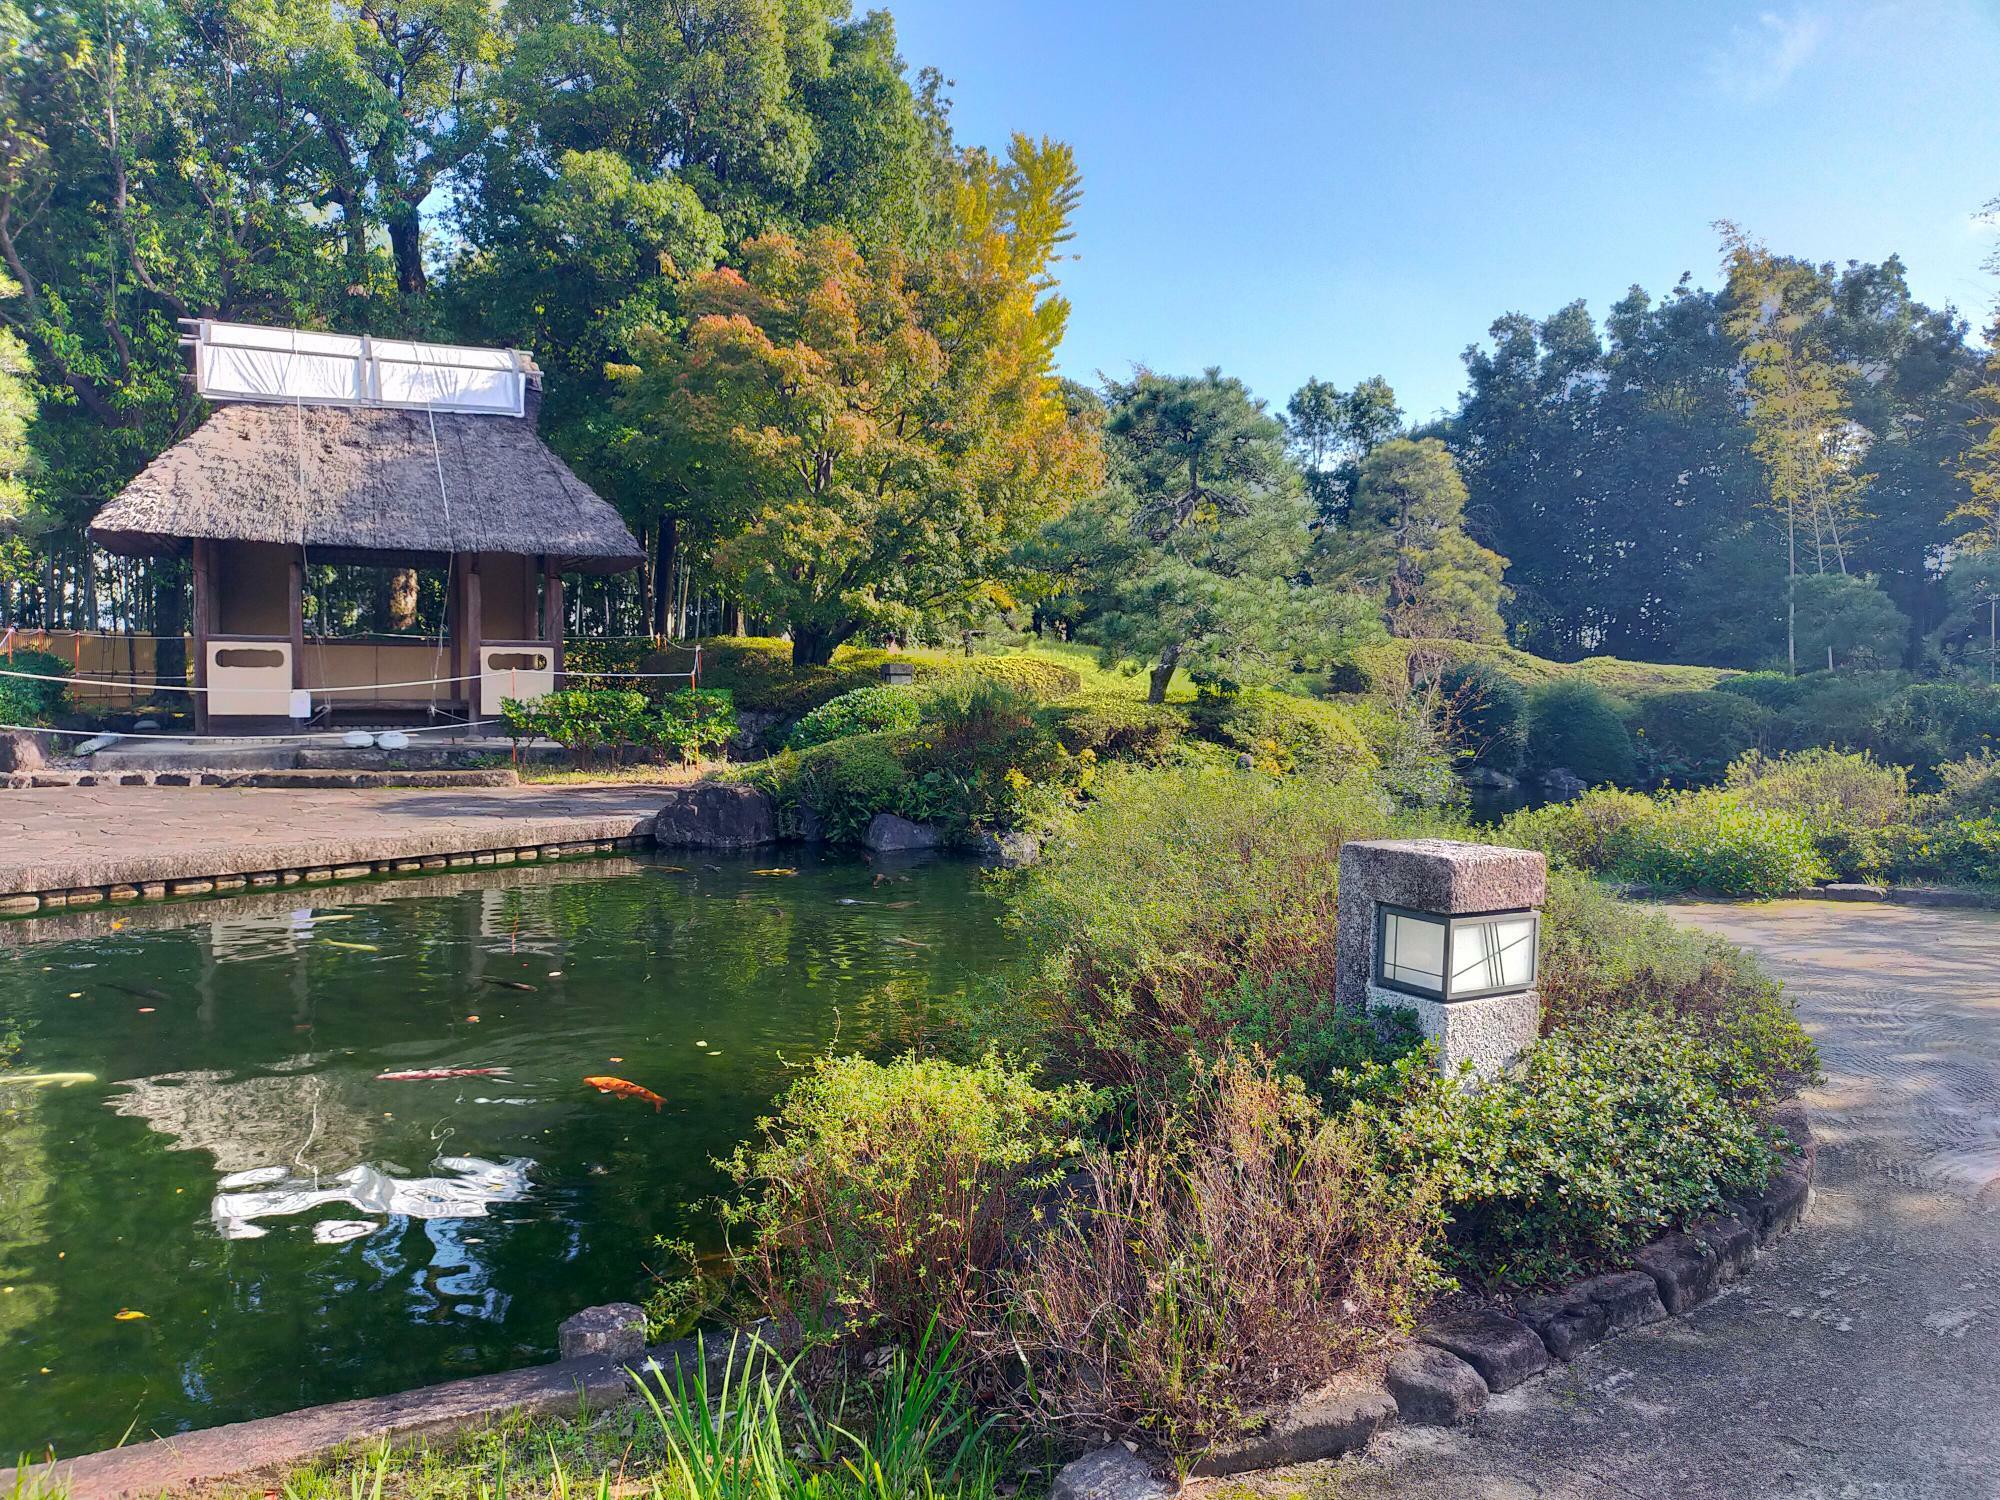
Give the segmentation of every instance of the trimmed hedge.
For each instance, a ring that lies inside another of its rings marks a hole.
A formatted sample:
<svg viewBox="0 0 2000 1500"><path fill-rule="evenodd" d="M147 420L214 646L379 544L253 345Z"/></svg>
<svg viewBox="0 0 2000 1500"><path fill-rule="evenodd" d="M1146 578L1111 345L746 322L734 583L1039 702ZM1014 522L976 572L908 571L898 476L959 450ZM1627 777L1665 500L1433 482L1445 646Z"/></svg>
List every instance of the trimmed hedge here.
<svg viewBox="0 0 2000 1500"><path fill-rule="evenodd" d="M941 653L895 653L875 648L841 647L829 666L794 667L791 643L778 638L730 637L702 641L702 686L730 689L739 710L773 713L788 719L800 718L845 693L881 684L881 667L891 660L911 662L919 685L937 685L968 677L1001 683L1037 701L1052 701L1078 692L1082 674L1067 665L1028 655L947 656ZM661 654L659 670L687 670L687 653Z"/></svg>
<svg viewBox="0 0 2000 1500"><path fill-rule="evenodd" d="M786 740L787 748L799 750L856 734L912 729L920 718L920 699L910 688L883 685L853 689L812 710L795 724Z"/></svg>
<svg viewBox="0 0 2000 1500"><path fill-rule="evenodd" d="M1186 713L1174 706L1149 703L1137 698L1095 694L1056 704L1043 714L1057 740L1073 755L1088 749L1101 760L1130 760L1156 765L1172 757L1189 733Z"/></svg>
<svg viewBox="0 0 2000 1500"><path fill-rule="evenodd" d="M1351 714L1339 705L1265 689L1254 689L1227 695L1202 693L1190 709L1190 723L1195 734L1230 751L1250 755L1259 767L1278 772L1298 772L1335 777L1376 767L1377 759Z"/></svg>
<svg viewBox="0 0 2000 1500"><path fill-rule="evenodd" d="M1765 709L1743 695L1711 690L1654 694L1641 700L1635 718L1636 729L1657 773L1675 781L1711 781L1720 777L1739 756L1759 746L1771 718Z"/></svg>
<svg viewBox="0 0 2000 1500"><path fill-rule="evenodd" d="M1538 770L1566 769L1588 785L1631 783L1636 773L1636 760L1630 736L1608 696L1584 681L1562 681L1543 687L1531 696L1527 764Z"/></svg>

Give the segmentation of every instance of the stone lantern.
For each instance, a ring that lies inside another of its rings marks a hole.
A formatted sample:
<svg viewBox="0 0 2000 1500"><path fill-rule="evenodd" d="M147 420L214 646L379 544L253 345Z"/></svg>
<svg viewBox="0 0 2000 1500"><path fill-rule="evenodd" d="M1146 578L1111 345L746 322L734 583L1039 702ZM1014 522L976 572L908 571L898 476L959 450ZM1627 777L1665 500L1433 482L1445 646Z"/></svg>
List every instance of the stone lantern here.
<svg viewBox="0 0 2000 1500"><path fill-rule="evenodd" d="M1436 1044L1442 1069L1453 1074L1467 1061L1478 1078L1489 1079L1506 1070L1539 1033L1540 1003L1536 989L1540 912L1546 889L1546 862L1541 853L1440 839L1351 841L1340 852L1336 984L1340 1003L1366 1009L1403 1008L1413 1011L1425 1036Z"/></svg>
<svg viewBox="0 0 2000 1500"><path fill-rule="evenodd" d="M912 662L892 659L882 663L879 670L880 679L885 685L896 686L913 686L915 682L915 668Z"/></svg>

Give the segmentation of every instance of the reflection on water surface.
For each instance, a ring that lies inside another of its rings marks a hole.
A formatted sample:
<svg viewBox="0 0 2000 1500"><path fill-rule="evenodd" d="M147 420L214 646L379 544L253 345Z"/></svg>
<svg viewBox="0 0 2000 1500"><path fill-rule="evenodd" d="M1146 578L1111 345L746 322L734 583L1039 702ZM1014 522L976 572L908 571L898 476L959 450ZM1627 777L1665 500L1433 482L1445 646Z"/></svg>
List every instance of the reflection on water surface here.
<svg viewBox="0 0 2000 1500"><path fill-rule="evenodd" d="M137 1438L549 1358L559 1321L592 1302L643 1297L655 1234L714 1244L709 1199L723 1186L710 1162L749 1130L799 1062L830 1045L885 1053L922 1034L933 1002L999 962L1006 942L978 872L951 862L900 871L805 861L794 878L757 877L755 862L720 859L682 868L625 859L342 888L308 908L298 891L0 924L0 1020L26 1026L16 1073L90 1075L56 1084L0 1089L0 1451L79 1450ZM663 1101L601 1093L583 1079L626 1078Z"/></svg>

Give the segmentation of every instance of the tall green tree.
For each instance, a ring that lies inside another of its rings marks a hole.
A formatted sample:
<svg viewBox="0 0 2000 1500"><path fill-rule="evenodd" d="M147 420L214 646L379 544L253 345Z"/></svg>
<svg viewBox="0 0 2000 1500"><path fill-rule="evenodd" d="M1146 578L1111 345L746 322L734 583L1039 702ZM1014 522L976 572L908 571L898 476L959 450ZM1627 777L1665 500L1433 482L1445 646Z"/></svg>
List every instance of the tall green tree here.
<svg viewBox="0 0 2000 1500"><path fill-rule="evenodd" d="M1106 438L1111 478L1104 491L1057 526L1045 546L1069 563L1085 610L1079 636L1099 646L1108 662L1139 662L1150 668L1149 700L1162 701L1176 670L1184 668L1205 684L1227 685L1272 681L1326 662L1369 637L1372 625L1365 605L1340 591L1307 587L1299 578L1309 540L1310 512L1297 471L1286 457L1284 429L1237 380L1212 369L1197 377L1164 377L1147 372L1107 386Z"/></svg>
<svg viewBox="0 0 2000 1500"><path fill-rule="evenodd" d="M641 463L721 518L715 564L758 611L790 626L795 662L818 665L860 630L907 630L924 620L968 610L984 597L1015 546L1099 480L1095 431L1070 410L1051 368L1068 313L1052 275L1080 187L1068 148L1017 136L1005 163L973 156L955 193L949 242L917 256L891 250L865 256L844 233L822 228L799 240L775 233L745 243L735 266L708 273L688 293L689 331L644 336L619 398Z"/></svg>
<svg viewBox="0 0 2000 1500"><path fill-rule="evenodd" d="M1506 560L1469 537L1463 524L1468 491L1448 448L1436 438L1389 440L1360 463L1347 526L1320 541L1332 574L1378 599L1385 623L1396 636L1504 642L1506 633L1499 607L1506 594L1502 581Z"/></svg>
<svg viewBox="0 0 2000 1500"><path fill-rule="evenodd" d="M1990 351L1980 383L1967 397L1973 413L1969 423L1976 439L1963 454L1957 476L1966 484L1965 497L1948 519L1966 527L1955 543L1962 550L1972 552L2000 552L2000 298L1996 298L1992 318L1986 329ZM1985 212L1989 222L2000 223L2000 198L1988 204ZM2000 250L1988 258L1988 268L2000 275Z"/></svg>
<svg viewBox="0 0 2000 1500"><path fill-rule="evenodd" d="M1402 431L1403 413L1388 382L1375 375L1346 392L1312 377L1289 399L1284 424L1291 452L1302 472L1318 526L1337 526L1345 515L1358 465L1377 445Z"/></svg>
<svg viewBox="0 0 2000 1500"><path fill-rule="evenodd" d="M1750 404L1751 448L1764 470L1768 505L1782 520L1787 575L1786 636L1788 670L1797 671L1797 589L1802 539L1811 547L1813 571L1845 573L1863 516L1862 501L1871 477L1859 469L1870 435L1849 417L1842 374L1826 343L1826 327L1832 299L1812 268L1780 259L1734 225L1720 224L1729 280L1729 331L1741 345Z"/></svg>

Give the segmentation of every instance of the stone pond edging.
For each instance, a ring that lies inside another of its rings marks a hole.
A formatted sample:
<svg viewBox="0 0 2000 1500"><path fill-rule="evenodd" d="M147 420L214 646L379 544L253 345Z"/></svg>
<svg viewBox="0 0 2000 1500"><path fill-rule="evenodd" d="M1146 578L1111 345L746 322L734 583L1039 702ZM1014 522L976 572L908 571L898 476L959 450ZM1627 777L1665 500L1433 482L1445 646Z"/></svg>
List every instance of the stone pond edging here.
<svg viewBox="0 0 2000 1500"><path fill-rule="evenodd" d="M1631 1269L1595 1275L1558 1291L1520 1300L1509 1313L1493 1307L1453 1308L1419 1327L1412 1339L1391 1353L1380 1383L1358 1377L1308 1395L1268 1415L1262 1429L1203 1454L1189 1471L1196 1477L1226 1475L1338 1457L1360 1449L1385 1425L1459 1426L1475 1418L1491 1395L1510 1390L1624 1331L1688 1313L1749 1271L1757 1258L1799 1224L1809 1208L1815 1145L1805 1107L1795 1099L1773 1111L1772 1120L1800 1152L1782 1163L1762 1192L1735 1201L1723 1212L1659 1237L1633 1254ZM1115 1442L1068 1464L1056 1477L1050 1500L1166 1500L1178 1490L1144 1454Z"/></svg>
<svg viewBox="0 0 2000 1500"><path fill-rule="evenodd" d="M743 783L704 781L666 790L664 803L653 823L653 839L660 848L744 851L784 842L818 843L824 839L810 835L787 839L779 834L776 804L767 792ZM905 819L893 813L879 812L872 818L860 842L871 854L921 854L943 848L946 837L934 826ZM1041 854L1040 840L1029 833L984 833L976 835L972 852L992 863L1018 868L1035 862Z"/></svg>

